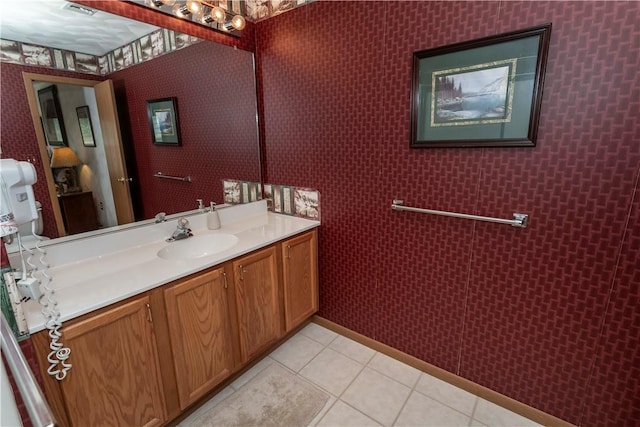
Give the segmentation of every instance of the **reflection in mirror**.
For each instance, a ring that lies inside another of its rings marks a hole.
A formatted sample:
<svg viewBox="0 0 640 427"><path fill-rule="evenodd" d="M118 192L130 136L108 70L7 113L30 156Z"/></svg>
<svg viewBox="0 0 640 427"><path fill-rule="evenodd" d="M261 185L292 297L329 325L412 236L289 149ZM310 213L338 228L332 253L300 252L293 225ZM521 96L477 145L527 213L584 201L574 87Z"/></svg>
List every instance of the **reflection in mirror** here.
<svg viewBox="0 0 640 427"><path fill-rule="evenodd" d="M186 39L180 34L160 30L163 40L183 48L102 76L48 70L5 61L3 51L3 77L11 75L13 86L2 84L3 100L16 100L15 105L25 105L24 90L15 84L24 72L85 79L91 83L86 85L55 83L60 99L68 143L83 164L77 167L80 193L90 193L100 229L129 221L109 220L107 215L117 201L110 200L107 188L126 187L130 196L130 205L137 221L152 218L159 212L174 213L193 209L197 206L196 199L203 199L207 206L211 200L221 204L224 200L222 179L260 182L260 159L258 137L255 77L253 53L187 37L190 44L180 42ZM68 220L60 207L60 197L46 189L45 178L55 179L49 164L50 147L44 149L31 140L19 139L18 134L35 135L42 146L46 144L42 131L29 123L28 117L23 117L20 122L11 118L11 128L7 133L3 124L3 157L34 161L39 178L35 191L42 205L45 235L56 237L64 233L56 233L55 219ZM180 123L181 146L154 146L146 109L146 100L175 97ZM114 154L109 145L116 136L104 130L115 124L122 139L122 150L125 167L120 175L114 175L110 163ZM95 83L110 80L118 115L104 114L100 106L102 96ZM87 106L93 128L94 144L85 144L75 108ZM156 178L158 173L171 176L191 176L191 182ZM50 76L40 82L34 78L35 90L51 85ZM130 45L135 55L142 56L143 45L133 41ZM51 68L55 68L57 49L49 49L53 59ZM80 90L78 94L64 97L71 89ZM60 218L56 218L54 205L61 211ZM23 114L28 115L28 109L18 108ZM48 157L39 159L41 151ZM3 17L2 37L5 42ZM3 123L8 118L3 110Z"/></svg>

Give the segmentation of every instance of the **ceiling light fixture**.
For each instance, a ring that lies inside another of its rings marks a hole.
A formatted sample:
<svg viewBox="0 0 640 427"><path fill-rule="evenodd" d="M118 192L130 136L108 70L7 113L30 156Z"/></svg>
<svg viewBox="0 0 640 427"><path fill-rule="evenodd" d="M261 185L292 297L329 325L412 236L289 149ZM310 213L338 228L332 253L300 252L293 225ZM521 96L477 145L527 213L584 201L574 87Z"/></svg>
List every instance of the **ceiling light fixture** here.
<svg viewBox="0 0 640 427"><path fill-rule="evenodd" d="M240 35L242 30L246 27L246 21L244 17L241 13L234 13L220 6L220 1L214 0L139 0L134 2L157 10L166 13L201 24L213 29L220 30L235 35Z"/></svg>

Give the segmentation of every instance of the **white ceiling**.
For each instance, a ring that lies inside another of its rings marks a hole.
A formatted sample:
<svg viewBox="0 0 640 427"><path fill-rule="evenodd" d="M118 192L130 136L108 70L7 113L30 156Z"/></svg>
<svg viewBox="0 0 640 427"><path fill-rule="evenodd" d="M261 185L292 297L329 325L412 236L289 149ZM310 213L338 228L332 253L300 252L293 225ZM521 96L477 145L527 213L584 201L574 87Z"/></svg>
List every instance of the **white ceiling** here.
<svg viewBox="0 0 640 427"><path fill-rule="evenodd" d="M64 8L68 2L61 0L0 0L0 38L56 48L101 56L114 49L130 42L157 29L157 27L128 19L101 11L97 11L93 16ZM73 6L85 8L79 5L68 3Z"/></svg>

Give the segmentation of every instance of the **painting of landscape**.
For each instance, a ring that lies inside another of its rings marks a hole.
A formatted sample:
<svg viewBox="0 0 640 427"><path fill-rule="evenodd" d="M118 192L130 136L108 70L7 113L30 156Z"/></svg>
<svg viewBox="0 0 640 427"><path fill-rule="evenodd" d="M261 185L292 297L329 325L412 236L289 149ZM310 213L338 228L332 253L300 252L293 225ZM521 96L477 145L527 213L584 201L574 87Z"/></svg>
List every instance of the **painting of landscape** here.
<svg viewBox="0 0 640 427"><path fill-rule="evenodd" d="M515 73L515 60L503 61L476 65L469 67L446 70L433 73L432 88L432 126L448 126L506 122L510 121L513 95L513 77Z"/></svg>

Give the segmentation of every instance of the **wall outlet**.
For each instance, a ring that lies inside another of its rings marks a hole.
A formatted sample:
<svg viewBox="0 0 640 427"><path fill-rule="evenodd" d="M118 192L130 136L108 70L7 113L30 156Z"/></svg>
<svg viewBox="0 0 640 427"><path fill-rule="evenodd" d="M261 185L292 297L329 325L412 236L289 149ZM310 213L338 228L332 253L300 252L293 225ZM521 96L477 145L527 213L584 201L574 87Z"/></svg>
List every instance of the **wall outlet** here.
<svg viewBox="0 0 640 427"><path fill-rule="evenodd" d="M18 290L24 297L29 297L37 301L43 294L40 288L40 283L37 279L33 278L28 278L24 279L21 279L17 282Z"/></svg>

